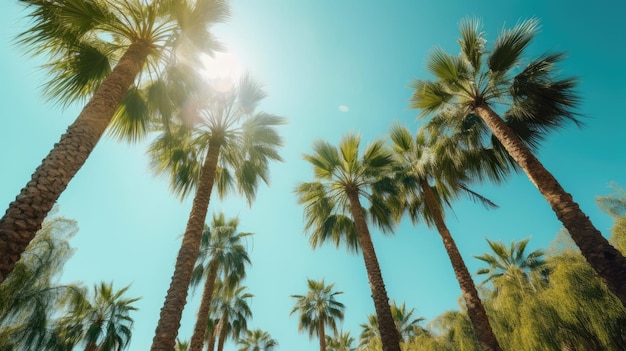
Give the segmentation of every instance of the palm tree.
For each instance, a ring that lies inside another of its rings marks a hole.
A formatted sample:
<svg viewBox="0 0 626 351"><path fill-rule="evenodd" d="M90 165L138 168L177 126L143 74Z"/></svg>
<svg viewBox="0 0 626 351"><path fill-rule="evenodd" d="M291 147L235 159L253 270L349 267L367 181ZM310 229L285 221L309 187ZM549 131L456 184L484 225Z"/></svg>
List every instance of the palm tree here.
<svg viewBox="0 0 626 351"><path fill-rule="evenodd" d="M248 255L242 243L243 239L252 233L238 233L237 229L239 222L238 218L225 219L224 215L213 215L211 226L205 226L203 233L200 252L191 283L192 287L198 285L204 276L204 285L202 299L190 345L190 351L201 351L204 345L205 336L212 298L219 271L223 272L223 279L230 279L231 286L240 282L245 276L245 264L251 264Z"/></svg>
<svg viewBox="0 0 626 351"><path fill-rule="evenodd" d="M563 54L546 54L532 61L518 72L512 71L520 65L523 53L537 33L538 20L532 19L517 24L513 29L503 31L494 43L493 48L488 51L485 45L486 41L477 20L466 20L461 23L460 56L453 56L440 49L434 51L428 64L429 69L435 77L435 81L416 80L413 86L412 107L422 109L422 116L444 112L455 120L451 123L466 129L471 126L491 132L495 140L494 147L505 150L514 162L522 169L544 197L578 246L587 260L616 296L626 305L626 260L593 225L587 216L580 210L579 206L535 156L533 152L545 135L569 122L581 124L574 110L579 98L573 93L576 83L572 78L557 79L554 72L557 63L563 58ZM508 104L509 109L502 115L498 115L494 108Z"/></svg>
<svg viewBox="0 0 626 351"><path fill-rule="evenodd" d="M266 96L262 88L246 74L233 89L225 92L207 87L205 99L191 103L182 110L178 120L164 125L162 133L149 148L156 172L169 172L173 190L183 197L195 189L192 207L176 262L175 268L156 330L151 351L172 349L174 345L194 268L199 251L204 225L213 188L216 182L219 195L223 196L236 185L238 191L244 194L250 204L255 196L259 180L269 182L268 164L270 160L282 160L275 149L281 145L281 139L275 130L276 126L285 123L283 118L265 113L255 111L257 105Z"/></svg>
<svg viewBox="0 0 626 351"><path fill-rule="evenodd" d="M314 248L328 240L339 246L344 240L349 250L355 252L362 251L376 313L380 322L381 339L384 351L400 351L398 332L394 325L387 294L367 223L367 216L386 231L393 227L391 210L385 206L385 196L393 192L392 183L386 176L391 170L393 163L393 157L382 141L376 141L367 147L361 159L359 156L360 137L350 133L341 139L338 149L324 141L318 141L313 144L314 154L303 157L313 165L316 181L299 185L296 190L300 205L305 204L306 229L311 231L310 242ZM361 196L370 203L370 209L366 212L361 203Z"/></svg>
<svg viewBox="0 0 626 351"><path fill-rule="evenodd" d="M359 348L364 348L369 345L372 340L376 339L380 339L380 335L378 319L376 314L369 314L367 322L368 323L360 324L362 331L359 338L360 338Z"/></svg>
<svg viewBox="0 0 626 351"><path fill-rule="evenodd" d="M129 314L137 308L131 305L140 299L123 297L129 287L127 286L117 291L113 289L112 283L107 284L103 282L94 286L93 300L91 300L83 293L75 294L72 298L72 310L60 323L62 336L72 344L84 343L86 351L101 350L105 351L121 350L127 347L131 338L133 321Z"/></svg>
<svg viewBox="0 0 626 351"><path fill-rule="evenodd" d="M327 351L353 351L355 350L352 346L355 340L354 337L351 336L349 331L347 332L339 331L333 336L326 336Z"/></svg>
<svg viewBox="0 0 626 351"><path fill-rule="evenodd" d="M445 222L443 206L449 204L461 191L489 206L496 206L472 191L467 186L470 177L464 173L463 166L471 162L481 161L482 154L457 152L450 145L449 139L436 135L427 135L423 130L414 138L405 126L393 126L391 133L391 138L398 163L397 176L400 182L406 190L400 202L401 212L406 212L414 223L422 217L428 226L435 226L442 239L462 292L469 316L480 344L486 350L502 350L494 334L485 310L468 269Z"/></svg>
<svg viewBox="0 0 626 351"><path fill-rule="evenodd" d="M274 351L277 346L278 346L278 342L274 339L271 336L268 332L257 329L252 330L246 330L246 334L245 338L238 339L237 344L238 342L239 347L238 351Z"/></svg>
<svg viewBox="0 0 626 351"><path fill-rule="evenodd" d="M418 324L424 320L424 318L420 317L412 319L414 309L407 311L404 301L399 307L393 300L391 306L391 310L395 325L400 335L401 342L408 342L410 338L424 331L424 329ZM360 337L360 347L364 347L370 343L374 338L380 338L378 330L378 320L375 314L368 315L368 322L364 324L360 324L362 331Z"/></svg>
<svg viewBox="0 0 626 351"><path fill-rule="evenodd" d="M406 342L417 333L423 329L419 325L420 322L424 321L423 317L412 319L412 316L414 312L413 308L407 311L404 301L399 307L394 301L391 305L391 309L395 324L400 334L401 340L404 342Z"/></svg>
<svg viewBox="0 0 626 351"><path fill-rule="evenodd" d="M253 297L252 294L245 292L246 288L245 286L230 287L226 285L219 288L220 293L214 298L213 302L215 315L219 316L219 321L216 326L217 346L217 351L223 351L225 342L229 336L236 340L240 338L241 334L247 330L247 319L252 317L252 313L248 304L248 299Z"/></svg>
<svg viewBox="0 0 626 351"><path fill-rule="evenodd" d="M498 241L494 242L487 239L488 244L495 255L488 253L474 257L488 264L489 267L478 270L476 274L481 275L487 275L483 283L491 281L495 283L511 282L521 291L530 288L534 289L532 276L538 274L545 275L546 262L543 257L545 253L540 248L527 254L526 249L529 239L525 239L518 242L512 241L508 248L504 243Z"/></svg>
<svg viewBox="0 0 626 351"><path fill-rule="evenodd" d="M158 70L160 57L171 57L174 49L179 53L186 47L195 47L209 53L220 47L208 31L212 24L223 21L228 15L228 7L223 0L178 1L106 0L99 1L69 0L22 0L31 11L30 16L34 25L19 37L19 42L33 54L41 54L53 61L46 65L52 72L47 91L47 96L58 98L65 104L91 96L78 117L34 172L31 179L11 204L0 221L0 282L4 281L35 234L49 211L86 160L113 119L118 121L112 130L119 135L129 135L131 139L145 131L146 120L129 121L128 114L119 109L121 104L137 96L131 86L145 69Z"/></svg>
<svg viewBox="0 0 626 351"><path fill-rule="evenodd" d="M326 337L325 330L328 325L336 335L337 331L336 319L343 320L345 306L341 303L335 300L335 296L344 293L331 291L335 284L325 285L324 280L318 281L307 279L307 282L309 290L306 295L292 295L291 297L296 299L296 303L290 314L299 313L299 321L298 328L299 332L308 331L310 339L314 335L318 335L320 346L320 351L326 351Z"/></svg>

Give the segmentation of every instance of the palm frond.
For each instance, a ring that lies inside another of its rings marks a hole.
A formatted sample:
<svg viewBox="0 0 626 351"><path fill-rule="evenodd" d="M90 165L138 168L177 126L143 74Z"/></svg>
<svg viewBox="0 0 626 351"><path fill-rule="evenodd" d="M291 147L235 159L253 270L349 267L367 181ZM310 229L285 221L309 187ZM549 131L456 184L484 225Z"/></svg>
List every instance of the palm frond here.
<svg viewBox="0 0 626 351"><path fill-rule="evenodd" d="M539 24L538 19L531 19L518 23L514 28L507 30L503 30L494 43L493 48L487 63L490 70L496 74L503 74L519 63L522 55L524 51L537 33Z"/></svg>
<svg viewBox="0 0 626 351"><path fill-rule="evenodd" d="M472 68L474 72L478 72L480 70L482 62L482 56L485 51L485 44L486 42L481 31L481 23L479 19L475 18L466 18L460 22L459 26L461 34L461 38L458 40L461 50L462 56Z"/></svg>

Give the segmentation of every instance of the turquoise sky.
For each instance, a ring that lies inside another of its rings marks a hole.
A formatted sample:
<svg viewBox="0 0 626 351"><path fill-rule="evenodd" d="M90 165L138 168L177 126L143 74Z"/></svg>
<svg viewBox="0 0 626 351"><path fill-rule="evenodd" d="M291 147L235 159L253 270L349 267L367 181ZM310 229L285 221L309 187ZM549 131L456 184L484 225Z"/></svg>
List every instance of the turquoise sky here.
<svg viewBox="0 0 626 351"><path fill-rule="evenodd" d="M288 316L294 301L288 296L306 292L306 278L326 280L345 293L337 298L347 306L343 328L358 338L360 324L374 311L362 258L330 246L312 252L303 231L303 212L292 193L296 182L312 180L312 168L300 158L318 137L336 143L347 131L358 131L365 143L384 136L395 121L416 129L416 111L408 109L409 83L414 78L428 78L423 67L431 49L438 45L456 54L459 20L466 16L482 17L488 40L493 40L502 28L531 17L540 18L542 31L528 52L536 55L548 50L568 52L561 73L579 78L586 129L570 126L549 138L538 156L581 206L597 227L607 235L613 221L595 206L594 196L608 194L611 181L626 185L626 157L624 149L626 85L624 72L626 23L626 2L609 0L595 7L581 1L432 1L276 0L250 1L232 1L232 20L216 28L216 33L249 72L264 84L269 95L260 109L289 118L290 123L280 129L286 141L282 154L286 162L272 165L272 187L261 187L252 209L234 197L225 202L213 201L208 213L221 210L228 216L240 216L240 230L256 233L249 247L253 264L245 284L255 296L251 303L254 315L248 327L268 330L284 351L314 351L319 345L297 332L297 318ZM146 142L130 146L104 138L58 202L61 215L78 221L80 231L71 243L77 251L66 266L63 282L82 280L88 284L112 280L118 288L132 283L128 295L141 296L130 350L148 350L173 269L174 261L192 202L180 202L168 191L167 180L151 175L145 154ZM4 119L0 131L0 204L7 207L57 140L77 115L80 106L63 110L43 100L39 86L45 80L36 60L25 58L11 42L27 23L16 0L0 3L0 45L2 56L0 94ZM508 242L531 237L530 248L547 247L561 225L526 176L515 176L499 188L488 185L475 187L501 207L489 212L468 201L459 201L446 218L471 273L482 266L472 256L487 252L486 238ZM460 292L439 236L422 225L415 227L403 222L394 237L383 237L376 229L372 233L389 296L429 320L443 311L457 308ZM179 335L184 339L191 334L199 292L189 301ZM226 345L227 351L236 349L232 343Z"/></svg>

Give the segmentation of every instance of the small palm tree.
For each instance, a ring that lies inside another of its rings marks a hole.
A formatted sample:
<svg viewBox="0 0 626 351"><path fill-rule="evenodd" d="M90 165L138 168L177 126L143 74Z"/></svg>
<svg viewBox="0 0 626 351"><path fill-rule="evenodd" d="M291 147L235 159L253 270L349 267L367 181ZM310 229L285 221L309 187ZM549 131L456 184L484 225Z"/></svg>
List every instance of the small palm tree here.
<svg viewBox="0 0 626 351"><path fill-rule="evenodd" d="M391 310L395 325L400 335L402 342L407 342L412 337L424 331L419 325L425 319L421 317L411 319L415 309L412 309L407 311L405 303L399 306L392 300L391 306ZM364 347L370 343L374 338L380 338L380 335L378 331L378 320L375 314L368 315L368 322L360 325L362 329L360 337L360 347Z"/></svg>
<svg viewBox="0 0 626 351"><path fill-rule="evenodd" d="M73 344L81 343L85 345L85 351L94 351L99 350L108 351L121 350L127 347L131 338L133 321L129 313L137 309L131 305L140 299L123 297L129 287L127 286L117 291L113 289L112 283L107 284L103 282L94 286L92 301L84 294L74 294L72 301L72 309L69 315L60 322L62 335Z"/></svg>
<svg viewBox="0 0 626 351"><path fill-rule="evenodd" d="M326 336L326 343L328 351L353 351L355 350L352 346L355 340L350 334L350 332L344 332L341 330L333 336Z"/></svg>
<svg viewBox="0 0 626 351"><path fill-rule="evenodd" d="M465 129L475 128L493 134L493 148L502 150L510 157L513 163L521 168L544 197L578 246L587 260L613 293L626 305L626 258L607 241L595 227L573 199L535 156L533 152L546 135L568 122L580 123L574 110L579 99L574 92L576 81L570 78L555 79L556 64L563 58L563 54L546 54L531 62L517 72L512 71L520 66L523 53L537 33L538 21L531 19L520 23L512 29L503 31L495 41L492 49L488 50L485 45L486 41L477 20L466 20L461 23L460 54L455 57L438 48L434 51L428 64L429 71L436 77L434 81L416 80L413 86L412 107L422 109L421 116L443 115L452 120L447 123ZM500 116L494 109L504 105L509 108Z"/></svg>
<svg viewBox="0 0 626 351"><path fill-rule="evenodd" d="M526 254L526 249L529 239L525 239L518 242L512 241L508 247L503 243L498 241L494 242L487 239L489 245L494 254L486 253L482 255L474 257L488 264L489 267L478 270L476 274L486 276L483 284L491 281L500 286L504 283L512 283L515 287L521 291L529 288L534 289L532 275L541 274L545 275L546 263L543 250L538 249Z"/></svg>
<svg viewBox="0 0 626 351"><path fill-rule="evenodd" d="M191 285L196 287L204 277L203 295L190 345L190 351L201 351L204 345L205 336L212 298L219 272L223 273L223 279L227 279L231 286L237 285L245 276L245 264L251 264L242 241L252 233L238 233L237 229L239 222L238 218L226 219L222 213L214 216L210 227L206 225L203 233L199 256L194 272Z"/></svg>
<svg viewBox="0 0 626 351"><path fill-rule="evenodd" d="M205 92L205 101L198 97L181 111L177 119L162 125L162 132L149 149L155 171L169 173L173 190L182 197L195 190L192 207L176 262L174 272L155 333L152 350L171 350L174 346L193 271L198 255L205 221L213 189L215 184L219 195L224 196L234 188L246 196L249 205L255 197L259 181L269 182L269 161L281 159L276 150L281 144L281 139L274 127L284 123L283 118L254 110L266 95L260 86L246 74L232 90L224 92L209 86Z"/></svg>
<svg viewBox="0 0 626 351"><path fill-rule="evenodd" d="M248 303L248 299L253 298L252 294L245 292L246 286L229 287L223 286L217 290L221 292L213 299L214 313L220 319L216 326L217 344L217 351L223 351L225 342L229 336L234 340L238 340L242 334L247 330L247 320L252 317L252 313Z"/></svg>
<svg viewBox="0 0 626 351"><path fill-rule="evenodd" d="M332 241L337 247L344 241L349 250L355 252L362 251L376 313L380 322L380 333L384 351L400 351L400 339L394 324L384 283L378 261L371 238L367 221L368 217L386 231L393 227L392 211L385 204L385 196L395 195L392 181L386 176L392 171L393 157L382 141L377 141L368 146L361 157L359 157L360 136L349 134L342 138L338 149L324 141L317 141L313 146L314 154L303 156L313 165L316 181L299 185L296 190L300 203L305 205L306 229L311 231L310 242L314 248L326 241ZM361 197L369 202L370 207L367 212L361 203Z"/></svg>
<svg viewBox="0 0 626 351"><path fill-rule="evenodd" d="M414 223L423 218L428 226L435 226L440 235L462 292L469 316L480 344L486 350L502 350L491 327L488 317L468 269L445 222L444 215L444 205L450 206L450 202L461 193L469 195L472 199L479 200L487 206L495 207L494 204L469 189L467 184L470 180L468 173L476 163L480 164L488 156L480 152L466 152L459 148L449 147L456 141L451 137L444 137L438 134L430 134L425 130L420 131L414 139L406 126L393 126L391 133L391 137L397 162L396 178L405 190L395 205L400 209L399 216L406 212Z"/></svg>
<svg viewBox="0 0 626 351"><path fill-rule="evenodd" d="M146 70L156 73L166 58L177 57L171 53L195 48L210 53L220 47L208 31L212 24L223 21L228 15L228 7L223 0L180 1L108 0L21 0L29 8L33 26L19 37L19 43L33 54L39 54L52 61L45 66L51 69L51 78L46 91L49 98L57 98L65 104L78 99L90 98L78 117L34 172L31 179L11 204L0 221L0 283L5 279L61 194L84 163L112 121L116 120L113 130L119 135L134 138L146 130L147 119L129 120L120 105L133 99L137 100L132 87L138 77L149 77L140 73Z"/></svg>
<svg viewBox="0 0 626 351"><path fill-rule="evenodd" d="M318 282L307 278L307 282L309 290L306 295L292 295L291 297L296 299L296 303L290 314L299 313L299 319L298 330L301 332L305 330L309 333L309 337L318 336L320 345L320 351L326 351L326 335L325 330L328 325L335 334L337 330L336 320L343 320L345 306L341 303L335 300L335 296L343 293L331 291L335 284L325 285L324 280Z"/></svg>
<svg viewBox="0 0 626 351"><path fill-rule="evenodd" d="M242 338L237 341L239 347L238 351L274 351L277 346L278 346L278 342L274 339L271 336L268 332L257 329L252 330L246 330L246 336Z"/></svg>
<svg viewBox="0 0 626 351"><path fill-rule="evenodd" d="M391 305L392 314L394 318L394 321L399 332L403 342L407 342L411 337L415 336L416 332L423 330L418 324L425 320L423 317L412 319L413 313L415 312L413 308L407 311L404 301L399 307L394 301Z"/></svg>

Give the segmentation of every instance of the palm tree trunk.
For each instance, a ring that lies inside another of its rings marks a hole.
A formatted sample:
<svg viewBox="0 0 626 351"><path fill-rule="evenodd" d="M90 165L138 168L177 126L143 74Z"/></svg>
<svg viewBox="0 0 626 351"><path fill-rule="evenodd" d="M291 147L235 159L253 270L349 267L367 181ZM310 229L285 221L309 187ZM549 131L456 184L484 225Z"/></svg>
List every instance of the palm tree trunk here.
<svg viewBox="0 0 626 351"><path fill-rule="evenodd" d="M218 336L219 330L220 330L219 327L220 326L219 322L217 323L216 323L211 333L211 337L209 339L207 343L207 351L214 351L215 349L215 343Z"/></svg>
<svg viewBox="0 0 626 351"><path fill-rule="evenodd" d="M615 294L626 308L626 258L608 242L594 226L587 216L580 210L579 205L575 202L570 194L565 191L554 177L521 141L517 136L487 104L483 103L475 108L476 114L485 122L492 132L505 148L509 154L524 171L533 183L548 202L588 262L608 286L609 290Z"/></svg>
<svg viewBox="0 0 626 351"><path fill-rule="evenodd" d="M183 238L182 244L177 257L174 274L161 311L159 321L155 331L151 351L171 351L175 345L183 309L185 305L194 265L198 256L202 233L215 178L221 145L220 142L210 141L209 148L201 171L200 178Z"/></svg>
<svg viewBox="0 0 626 351"><path fill-rule="evenodd" d="M84 350L85 351L97 351L98 346L97 345L95 342L88 342Z"/></svg>
<svg viewBox="0 0 626 351"><path fill-rule="evenodd" d="M400 337L392 316L388 297L373 244L357 192L354 191L347 194L350 202L350 207L357 231L359 243L363 256L374 303L375 309L379 324L379 328L383 351L400 351Z"/></svg>
<svg viewBox="0 0 626 351"><path fill-rule="evenodd" d="M322 320L320 320L318 324L318 332L320 347L320 351L326 351L326 345L325 334L324 321Z"/></svg>
<svg viewBox="0 0 626 351"><path fill-rule="evenodd" d="M42 222L68 184L85 162L109 124L115 112L128 90L143 67L151 48L147 42L139 41L131 44L116 66L96 91L79 115L35 171L30 180L13 202L9 206L5 214L0 220L0 284L4 281L27 246L41 227Z"/></svg>
<svg viewBox="0 0 626 351"><path fill-rule="evenodd" d="M202 351L205 339L205 334L207 327L207 321L209 317L211 303L219 266L215 258L213 258L209 264L209 273L205 281L204 289L196 323L195 325L193 334L191 338L189 351Z"/></svg>
<svg viewBox="0 0 626 351"><path fill-rule="evenodd" d="M217 347L217 351L223 351L226 338L228 333L227 322L228 317L227 314L223 314L221 322L220 320L221 325L221 329L219 334L219 338Z"/></svg>
<svg viewBox="0 0 626 351"><path fill-rule="evenodd" d="M432 189L426 179L421 179L421 186L425 199L426 205L432 216L439 233L443 240L444 246L452 264L456 277L462 291L462 295L468 310L468 314L478 342L482 349L486 351L502 351L489 322L488 317L470 274L447 227L443 218L441 206L436 199Z"/></svg>

